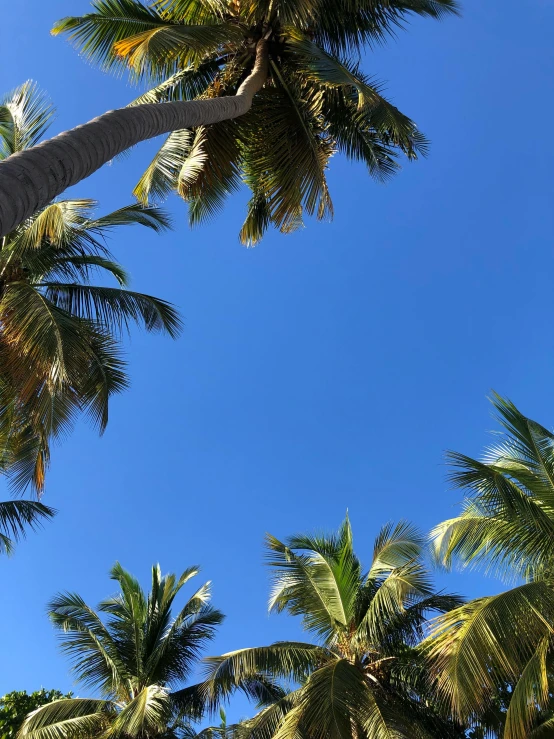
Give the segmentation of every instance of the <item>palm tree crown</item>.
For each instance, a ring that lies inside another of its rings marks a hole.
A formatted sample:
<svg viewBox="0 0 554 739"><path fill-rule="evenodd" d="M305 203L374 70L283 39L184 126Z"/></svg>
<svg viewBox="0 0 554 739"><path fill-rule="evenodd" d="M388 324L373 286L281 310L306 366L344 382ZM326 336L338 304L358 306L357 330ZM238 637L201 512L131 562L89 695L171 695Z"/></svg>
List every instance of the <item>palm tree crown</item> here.
<svg viewBox="0 0 554 739"><path fill-rule="evenodd" d="M433 706L422 660L415 647L422 637L427 614L434 611L445 611L462 603L458 597L435 593L421 559L423 539L413 527L406 523L384 526L375 542L373 560L368 571L364 571L353 550L351 527L347 519L336 536L295 536L283 543L271 536L267 537L268 561L273 570L274 583L269 609L300 616L305 629L316 638L316 643L278 642L268 647L245 649L209 659L208 687L214 703L229 694L245 679L257 674L283 681L294 686L239 729L252 739L291 739L295 737L325 737L329 739L375 739L400 737L464 737L462 729L454 723L441 718Z"/></svg>
<svg viewBox="0 0 554 739"><path fill-rule="evenodd" d="M508 708L505 717L504 739L551 736L554 726L552 697L554 693L554 645L552 628L554 614L554 434L525 416L510 402L495 395L492 400L505 433L498 444L488 449L481 462L456 452L448 454L453 467L452 479L455 485L468 491L461 515L437 526L433 533L436 558L447 566L456 558L466 565L482 566L518 585L497 595L476 599L438 618L434 632L427 645L440 676L439 686L444 697L459 716L481 715L498 695L498 686L507 686Z"/></svg>
<svg viewBox="0 0 554 739"><path fill-rule="evenodd" d="M176 337L180 323L175 309L164 301L128 290L126 273L106 248L104 239L112 229L125 225L139 224L158 231L168 227L167 217L158 209L131 205L103 217L94 216L96 202L89 200L64 200L53 203L34 215L0 241L0 465L9 475L16 490L21 490L31 482L38 493L42 492L50 453L50 440L68 431L76 415L85 410L102 432L107 425L109 396L126 388L128 382L118 340L121 330L136 322L149 330L162 331ZM31 83L25 83L0 103L0 159L35 143L47 128L54 110L43 94ZM105 274L118 284L114 287L92 285L91 279Z"/></svg>
<svg viewBox="0 0 554 739"><path fill-rule="evenodd" d="M381 42L412 14L437 18L456 11L456 0L293 0L92 0L93 12L85 16L64 18L54 27L54 33L66 33L85 56L113 71L130 70L132 77L156 83L155 87L134 102L139 104L200 99L215 100L236 94L251 71L256 58L264 57L263 76L250 110L245 115L209 125L172 131L134 190L143 203L176 190L189 204L190 223L196 223L219 210L226 195L246 182L252 193L241 235L244 244L256 244L270 224L287 233L301 226L304 213L326 219L333 211L325 175L330 157L337 151L366 164L370 174L382 181L398 169L396 154L403 151L411 160L426 149L426 141L413 122L384 98L377 83L361 71L358 60L364 45Z"/></svg>
<svg viewBox="0 0 554 739"><path fill-rule="evenodd" d="M79 739L84 736L120 737L125 739L161 737L175 739L191 735L190 723L203 714L204 701L199 685L183 686L184 682L189 679L201 653L224 616L210 605L210 584L206 583L192 595L178 612L172 616L172 609L179 591L199 572L197 567L187 568L179 578L174 575L162 576L159 566L153 567L150 593L146 594L136 580L117 563L110 573L121 589L118 594L105 600L94 611L78 594L64 593L54 598L49 607L51 621L60 632L62 649L71 659L75 676L81 685L98 690L102 697L98 699L63 699L39 708L25 720L19 735L23 739Z"/></svg>

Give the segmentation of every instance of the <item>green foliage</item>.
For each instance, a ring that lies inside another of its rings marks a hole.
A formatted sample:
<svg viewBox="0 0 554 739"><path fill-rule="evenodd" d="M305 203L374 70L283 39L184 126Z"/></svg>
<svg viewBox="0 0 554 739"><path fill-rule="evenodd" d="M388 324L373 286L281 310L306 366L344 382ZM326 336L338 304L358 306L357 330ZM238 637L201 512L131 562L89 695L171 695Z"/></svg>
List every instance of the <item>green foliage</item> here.
<svg viewBox="0 0 554 739"><path fill-rule="evenodd" d="M200 570L191 566L178 577L172 574L163 576L158 565L153 567L150 593L145 593L136 579L117 562L110 574L119 586L119 593L102 601L95 610L76 593L60 593L49 603L49 615L54 627L59 630L62 651L70 660L74 676L81 685L99 691L101 699L83 699L59 700L42 707L27 718L19 734L20 739L74 739L101 735L130 739L157 737L165 739L184 739L195 734L191 724L205 714L206 700L202 685L182 686L193 674L200 656L224 616L210 605L210 583L203 584L173 616L172 611L180 591Z"/></svg>
<svg viewBox="0 0 554 739"><path fill-rule="evenodd" d="M41 526L43 522L52 518L55 514L55 510L37 501L16 500L0 502L0 554L12 554L15 543L26 537L27 529L35 530ZM9 694L15 696L20 694Z"/></svg>
<svg viewBox="0 0 554 739"><path fill-rule="evenodd" d="M17 733L27 715L44 705L63 698L70 699L73 693L64 694L57 690L47 690L42 688L30 694L25 691L13 691L0 698L0 739L16 739Z"/></svg>
<svg viewBox="0 0 554 739"><path fill-rule="evenodd" d="M364 570L354 551L350 524L348 518L335 535L293 536L284 543L271 536L267 536L267 559L273 575L273 586L269 604L270 610L300 616L305 630L314 636L315 643L278 642L266 647L243 649L209 660L206 687L214 706L241 687L246 693L253 680L271 680L274 697L265 699L265 705L256 716L233 729L238 735L258 739L292 739L296 737L323 737L327 739L462 738L465 734L464 728L440 712L434 700L424 661L417 647L422 638L428 615L461 606L461 598L435 593L422 558L424 539L413 526L404 522L384 527L375 542L373 560L368 570Z"/></svg>
<svg viewBox="0 0 554 739"><path fill-rule="evenodd" d="M328 0L108 0L92 0L92 13L63 19L54 26L53 34L65 33L86 58L115 73L127 70L134 81L145 80L157 85L132 103L186 100L235 94L253 66L259 40L268 41L268 78L249 113L239 118L195 131L172 132L135 188L135 195L145 204L175 191L189 204L189 219L193 225L218 212L227 196L235 191L242 180L253 191L240 237L247 246L257 243L271 224L285 234L302 226L304 215L332 218L333 208L325 176L331 156L337 151L365 164L371 176L383 181L399 169L398 154L414 159L426 152L427 142L414 123L383 97L380 85L363 74L352 59L357 58L365 45L383 41L414 15L436 18L458 12L455 0L356 0L346 3Z"/></svg>
<svg viewBox="0 0 554 739"><path fill-rule="evenodd" d="M127 274L106 248L106 239L116 227L138 225L160 232L169 227L168 217L159 209L134 204L100 217L95 216L96 202L89 200L61 200L53 203L34 215L1 241L0 250L0 467L7 475L15 491L20 493L30 484L38 495L42 492L50 456L51 441L69 432L77 416L85 412L101 433L107 425L110 398L128 386L126 366L121 355L120 334L135 324L176 337L180 329L180 320L175 308L163 300L129 290ZM34 85L27 82L4 99L0 109L0 159L35 143L46 129L53 113L52 107ZM99 275L115 281L116 287L90 284Z"/></svg>
<svg viewBox="0 0 554 739"><path fill-rule="evenodd" d="M504 739L521 739L532 736L547 736L552 721L554 685L552 624L554 620L554 559L552 545L554 530L554 434L538 423L526 417L510 402L495 395L492 401L505 433L499 442L487 450L481 462L457 453L449 453L453 484L467 491L461 515L437 526L433 533L435 558L447 567L457 560L467 566L481 566L519 584L511 589L494 596L479 598L437 618L433 635L425 645L439 675L438 685L444 700L462 717L481 715L497 702L499 687L510 686L505 717Z"/></svg>

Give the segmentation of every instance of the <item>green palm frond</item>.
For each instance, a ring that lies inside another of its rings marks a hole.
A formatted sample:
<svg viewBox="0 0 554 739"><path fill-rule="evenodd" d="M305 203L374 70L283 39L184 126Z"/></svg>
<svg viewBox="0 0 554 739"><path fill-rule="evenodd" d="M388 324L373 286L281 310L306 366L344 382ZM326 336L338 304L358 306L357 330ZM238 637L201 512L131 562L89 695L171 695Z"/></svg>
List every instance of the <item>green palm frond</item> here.
<svg viewBox="0 0 554 739"><path fill-rule="evenodd" d="M119 264L111 259L95 255L91 255L60 257L56 254L56 249L43 249L37 259L33 259L33 255L27 256L26 261L28 268L38 273L43 272L54 278L76 281L89 282L93 273L98 272L108 273L115 278L121 287L126 287L129 283L129 276L125 269Z"/></svg>
<svg viewBox="0 0 554 739"><path fill-rule="evenodd" d="M358 0L350 4L347 8L330 0L320 0L317 4L317 24L313 35L314 41L333 54L359 52L366 45L372 46L376 43L381 43L405 24L406 20L412 15L417 15L440 19L448 15L458 13L458 3L453 0L392 0L386 3L376 3L369 0Z"/></svg>
<svg viewBox="0 0 554 739"><path fill-rule="evenodd" d="M54 517L56 510L36 501L19 500L17 501L0 501L0 554L11 554L15 543L26 537L28 530L34 531L42 526L43 522Z"/></svg>
<svg viewBox="0 0 554 739"><path fill-rule="evenodd" d="M45 93L41 92L36 84L31 81L27 81L12 92L2 98L0 105L0 160L15 153L31 147L38 143L48 128L56 111Z"/></svg>
<svg viewBox="0 0 554 739"><path fill-rule="evenodd" d="M129 382L126 372L126 364L121 355L121 349L117 342L107 333L91 329L88 333L89 342L88 349L88 362L85 374L81 378L78 387L80 398L80 407L89 417L96 428L103 433L108 423L109 413L109 402L113 395L121 393L128 388Z"/></svg>
<svg viewBox="0 0 554 739"><path fill-rule="evenodd" d="M276 736L285 739L294 739L294 725L301 724L306 736L316 735L329 737L331 739L350 739L360 731L365 735L379 739L391 739L393 735L388 726L363 675L345 659L339 659L322 667L313 673L306 683L299 706L289 713Z"/></svg>
<svg viewBox="0 0 554 739"><path fill-rule="evenodd" d="M121 40L114 44L114 52L118 57L126 60L129 67L137 78L160 79L176 74L184 67L201 62L205 57L213 54L224 44L240 41L243 35L237 26L224 23L215 23L208 25L183 25L160 23L154 27L127 38Z"/></svg>
<svg viewBox="0 0 554 739"><path fill-rule="evenodd" d="M22 281L15 283L10 283L5 289L2 299L3 313L10 318L3 327L5 341L18 349L8 359L7 369L14 377L27 371L23 364L24 358L36 368L35 374L30 373L21 388L23 400L28 401L42 383L45 370L48 374L48 380L55 386L59 386L70 377L72 365L84 351L83 338L78 325L70 314L56 305L26 282Z"/></svg>
<svg viewBox="0 0 554 739"><path fill-rule="evenodd" d="M303 691L299 689L287 693L261 710L252 718L228 728L228 732L232 739L244 739L249 736L252 739L273 739L288 714L298 705Z"/></svg>
<svg viewBox="0 0 554 739"><path fill-rule="evenodd" d="M282 611L286 609L292 615L301 615L305 629L316 632L320 637L327 638L334 633L337 626L347 627L356 593L356 573L347 559L338 562L315 550L307 554L296 555L289 547L268 535L266 539L268 550L268 564L273 568L273 585L269 604L270 610Z"/></svg>
<svg viewBox="0 0 554 739"><path fill-rule="evenodd" d="M188 130L182 130L171 133L155 156L135 187L133 194L141 203L148 204L151 199L160 200L165 199L171 191L176 189L179 173L189 153L194 133Z"/></svg>
<svg viewBox="0 0 554 739"><path fill-rule="evenodd" d="M72 243L77 232L85 231L85 224L91 219L97 202L88 199L59 201L51 204L35 215L20 227L10 239L10 251L15 251L17 256L38 248L46 242L61 248Z"/></svg>
<svg viewBox="0 0 554 739"><path fill-rule="evenodd" d="M242 244L248 247L254 246L260 242L271 223L271 215L269 203L263 192L259 191L254 191L252 197L248 203L247 208L247 215L239 234L239 238Z"/></svg>
<svg viewBox="0 0 554 739"><path fill-rule="evenodd" d="M75 677L85 686L98 687L104 695L116 694L129 696L130 676L125 660L118 650L116 639L102 622L98 614L76 593L62 593L51 600L48 606L50 619L55 627L63 633L60 637L62 652L69 657Z"/></svg>
<svg viewBox="0 0 554 739"><path fill-rule="evenodd" d="M71 43L89 60L101 64L105 69L120 70L127 68L127 61L116 53L114 48L116 44L138 34L154 30L164 25L162 16L152 8L136 0L93 0L92 4L93 12L80 17L66 17L57 22L52 29L52 35L66 33Z"/></svg>
<svg viewBox="0 0 554 739"><path fill-rule="evenodd" d="M419 530L409 522L401 521L395 525L390 523L383 526L375 541L373 553L373 560L367 578L372 578L387 574L396 568L404 566L417 559L421 556L425 541L423 536Z"/></svg>
<svg viewBox="0 0 554 739"><path fill-rule="evenodd" d="M175 73L155 87L136 98L128 105L132 106L146 104L184 100L190 100L203 94L213 81L222 64L219 59L205 61L195 66L192 65Z"/></svg>
<svg viewBox="0 0 554 739"><path fill-rule="evenodd" d="M156 233L161 233L171 228L171 220L168 214L160 208L152 207L145 207L138 204L133 204L124 207L105 216L93 219L85 224L85 231L97 234L104 237L110 229L121 226L140 225L151 229Z"/></svg>
<svg viewBox="0 0 554 739"><path fill-rule="evenodd" d="M228 8L228 3L224 0L156 0L156 7L163 11L163 14L175 22L201 23L213 18L223 18Z"/></svg>
<svg viewBox="0 0 554 739"><path fill-rule="evenodd" d="M149 685L144 688L121 709L111 724L110 729L110 735L121 737L133 737L154 736L162 734L171 717L171 706L168 692L158 685Z"/></svg>
<svg viewBox="0 0 554 739"><path fill-rule="evenodd" d="M190 149L182 163L177 178L177 191L182 198L189 203L189 221L192 226L214 215L220 210L227 195L239 189L240 177L239 165L240 157L240 149L236 133L236 122L228 121L215 126L197 128Z"/></svg>
<svg viewBox="0 0 554 739"><path fill-rule="evenodd" d="M109 701L75 698L54 701L41 707L30 714L25 720L18 734L19 739L73 739L98 736L109 724L110 719L115 715L116 711L115 705Z"/></svg>
<svg viewBox="0 0 554 739"><path fill-rule="evenodd" d="M277 642L267 647L248 648L230 652L219 657L210 657L205 659L206 669L206 686L215 701L240 686L243 680L262 675L270 675L276 678L290 679L302 682L314 668L333 659L332 652L319 646L301 642L288 642Z"/></svg>
<svg viewBox="0 0 554 739"><path fill-rule="evenodd" d="M307 97L301 92L298 80L287 79L279 73L276 87L266 88L256 97L251 112L240 121L240 134L243 147L243 164L246 182L253 192L257 203L262 202L272 224L283 232L289 232L302 226L302 212L324 219L332 217L332 205L325 175L328 162L334 151L333 143L327 136L317 115L318 100ZM257 231L263 224L263 220L257 219Z"/></svg>
<svg viewBox="0 0 554 739"><path fill-rule="evenodd" d="M525 739L536 725L541 709L548 709L551 701L547 659L551 646L552 638L550 634L539 642L536 650L525 666L513 691L506 715L506 722L504 735L505 739Z"/></svg>
<svg viewBox="0 0 554 739"><path fill-rule="evenodd" d="M64 283L44 282L40 284L48 301L54 306L66 313L84 318L91 321L96 320L114 330L129 329L129 324L142 322L146 330L165 332L173 338L177 337L181 329L181 321L175 308L165 301L126 289Z"/></svg>
<svg viewBox="0 0 554 739"><path fill-rule="evenodd" d="M517 683L530 661L536 660L539 647L551 634L551 624L554 617L554 592L551 582L531 582L497 595L474 600L436 619L433 631L424 645L436 671L439 690L451 707L463 718L485 710L496 686L504 679ZM532 710L529 704L527 710Z"/></svg>

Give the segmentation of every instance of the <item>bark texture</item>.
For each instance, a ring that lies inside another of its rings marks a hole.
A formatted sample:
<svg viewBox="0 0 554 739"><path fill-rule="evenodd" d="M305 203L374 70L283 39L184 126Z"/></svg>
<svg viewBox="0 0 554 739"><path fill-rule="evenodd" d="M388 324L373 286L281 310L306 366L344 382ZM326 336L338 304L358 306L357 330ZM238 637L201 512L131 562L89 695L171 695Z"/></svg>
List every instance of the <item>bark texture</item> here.
<svg viewBox="0 0 554 739"><path fill-rule="evenodd" d="M0 237L5 236L32 214L48 204L68 187L77 183L90 175L121 152L140 142L171 131L211 124L241 116L251 108L253 96L263 87L267 77L267 41L258 42L254 67L234 96L192 101L141 105L110 111L87 123L65 132L30 149L15 154L0 163Z"/></svg>

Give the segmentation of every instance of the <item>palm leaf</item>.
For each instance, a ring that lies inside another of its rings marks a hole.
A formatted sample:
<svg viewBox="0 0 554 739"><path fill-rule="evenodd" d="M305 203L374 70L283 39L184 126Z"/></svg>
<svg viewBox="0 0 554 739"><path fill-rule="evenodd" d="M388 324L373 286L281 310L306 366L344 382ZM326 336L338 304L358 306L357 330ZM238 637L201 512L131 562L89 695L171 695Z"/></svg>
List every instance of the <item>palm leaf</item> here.
<svg viewBox="0 0 554 739"><path fill-rule="evenodd" d="M36 145L40 140L48 128L54 115L55 110L45 93L41 92L36 84L31 81L28 81L4 97L0 103L0 161L13 154Z"/></svg>
<svg viewBox="0 0 554 739"><path fill-rule="evenodd" d="M120 288L98 287L87 285L49 282L45 282L40 285L45 291L46 298L50 304L66 313L92 321L96 320L111 330L129 329L129 322L142 322L146 330L165 332L173 338L177 337L181 329L181 320L176 310L167 302L150 296Z"/></svg>
<svg viewBox="0 0 554 739"><path fill-rule="evenodd" d="M28 529L34 531L41 527L44 521L53 518L56 512L54 509L36 501L20 500L18 501L6 501L0 502L0 553L11 554L15 543L26 537Z"/></svg>
<svg viewBox="0 0 554 739"><path fill-rule="evenodd" d="M146 31L151 31L163 25L163 18L151 7L147 7L137 0L93 0L92 4L93 12L82 16L63 18L55 24L52 30L53 35L66 33L70 41L88 60L98 63L106 70L121 70L127 68L127 60L117 54L114 49L116 44L126 39Z"/></svg>
<svg viewBox="0 0 554 739"><path fill-rule="evenodd" d="M109 720L115 713L115 705L109 701L74 698L57 700L42 706L27 716L18 734L21 739L73 739L98 736L101 731L105 729Z"/></svg>

